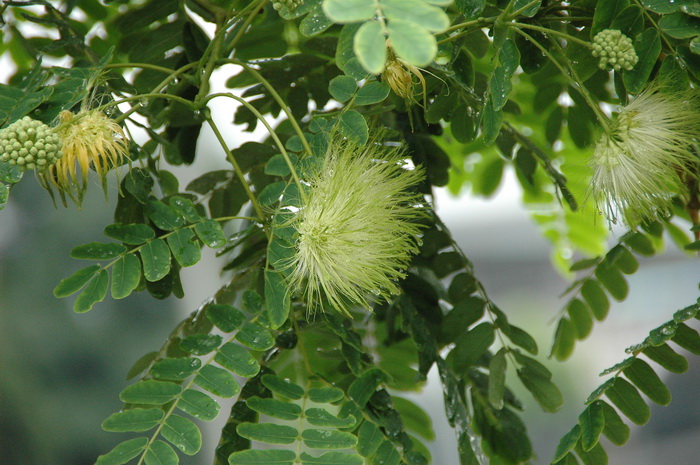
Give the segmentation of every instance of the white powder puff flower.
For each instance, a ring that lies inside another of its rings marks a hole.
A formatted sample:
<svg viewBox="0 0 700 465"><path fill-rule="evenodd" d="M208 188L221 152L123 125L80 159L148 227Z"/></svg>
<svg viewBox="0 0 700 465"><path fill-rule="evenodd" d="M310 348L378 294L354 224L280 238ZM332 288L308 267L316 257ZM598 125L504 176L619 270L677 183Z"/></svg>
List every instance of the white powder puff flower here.
<svg viewBox="0 0 700 465"><path fill-rule="evenodd" d="M331 142L323 164L307 179L310 185L306 200L292 221L298 235L293 256L288 265L291 270L289 280L291 288L301 292L310 312L322 308L324 297L331 307L347 315L353 305L369 308L371 301L377 298L387 298L399 292L397 281L404 277L412 255L418 252L421 225L416 221L426 216L424 198L411 190L425 177L422 168L405 169L403 151L398 147L385 145L372 139L362 148L349 142L336 139Z"/></svg>
<svg viewBox="0 0 700 465"><path fill-rule="evenodd" d="M594 170L592 189L599 206L609 220L615 223L620 214L630 227L641 222L670 214L674 195L687 195L683 177L692 175L689 167L699 162L697 156L693 151L693 144L697 144L700 139L700 100L696 94L667 91L656 84L645 90L626 106L622 108L610 128L597 143L592 160Z"/></svg>

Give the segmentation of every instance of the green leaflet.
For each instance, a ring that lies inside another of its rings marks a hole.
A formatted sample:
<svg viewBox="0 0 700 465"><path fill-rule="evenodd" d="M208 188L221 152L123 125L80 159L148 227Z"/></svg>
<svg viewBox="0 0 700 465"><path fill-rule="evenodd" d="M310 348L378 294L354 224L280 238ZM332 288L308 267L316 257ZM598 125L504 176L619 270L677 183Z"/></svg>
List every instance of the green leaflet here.
<svg viewBox="0 0 700 465"><path fill-rule="evenodd" d="M129 253L116 260L112 267L112 273L111 296L115 299L121 299L130 295L137 287L140 281L141 275L141 263L135 254Z"/></svg>
<svg viewBox="0 0 700 465"><path fill-rule="evenodd" d="M198 371L201 366L201 361L196 358L167 358L156 361L149 372L149 374L157 379L163 380L182 381Z"/></svg>
<svg viewBox="0 0 700 465"><path fill-rule="evenodd" d="M100 265L91 265L91 266L83 268L75 272L70 276L64 279L54 288L53 293L55 297L60 298L66 297L71 295L79 290L93 278L100 269Z"/></svg>
<svg viewBox="0 0 700 465"><path fill-rule="evenodd" d="M72 249L70 255L73 259L92 260L105 260L115 258L127 251L125 247L122 244L110 243L90 242L90 243L77 246Z"/></svg>
<svg viewBox="0 0 700 465"><path fill-rule="evenodd" d="M109 225L104 228L104 234L109 237L127 244L137 245L142 244L154 238L155 237L155 233L152 228L144 224L122 224L118 223Z"/></svg>
<svg viewBox="0 0 700 465"><path fill-rule="evenodd" d="M216 418L220 409L219 404L208 395L200 391L192 389L187 389L182 392L178 405L178 408L199 420L210 421Z"/></svg>
<svg viewBox="0 0 700 465"><path fill-rule="evenodd" d="M247 378L251 378L259 372L260 366L250 352L240 345L232 342L223 345L218 351L214 359L217 363L238 375Z"/></svg>
<svg viewBox="0 0 700 465"><path fill-rule="evenodd" d="M298 439L298 431L293 427L268 423L241 423L235 430L243 437L260 442L268 444L292 444Z"/></svg>
<svg viewBox="0 0 700 465"><path fill-rule="evenodd" d="M350 433L332 430L307 429L302 432L301 436L304 444L305 445L310 448L317 449L345 449L354 447L357 443L357 437Z"/></svg>
<svg viewBox="0 0 700 465"><path fill-rule="evenodd" d="M249 449L247 450L239 451L232 454L228 459L230 465L292 465L296 458L296 454L294 452L286 450L259 450Z"/></svg>
<svg viewBox="0 0 700 465"><path fill-rule="evenodd" d="M106 296L109 286L109 277L106 270L102 269L97 273L78 296L75 301L73 308L76 313L83 313L91 310L95 303L101 302Z"/></svg>
<svg viewBox="0 0 700 465"><path fill-rule="evenodd" d="M226 370L211 365L207 365L202 368L195 378L194 382L204 389L220 397L227 398L235 396L240 390L240 386L231 374Z"/></svg>
<svg viewBox="0 0 700 465"><path fill-rule="evenodd" d="M202 445L202 438L200 430L192 421L178 415L171 414L166 420L163 428L161 432L162 436L182 452L188 455L194 455L199 451Z"/></svg>
<svg viewBox="0 0 700 465"><path fill-rule="evenodd" d="M145 409L141 408L136 408L116 413L104 420L101 426L103 430L115 432L142 432L150 430L158 424L164 415L164 411L156 408Z"/></svg>
<svg viewBox="0 0 700 465"><path fill-rule="evenodd" d="M146 465L176 465L179 463L179 459L176 453L170 445L160 440L155 440L150 446L146 452L144 458Z"/></svg>
<svg viewBox="0 0 700 465"><path fill-rule="evenodd" d="M125 388L119 395L121 401L127 403L136 404L163 405L179 395L182 389L179 385L169 382L150 380L144 380L136 383Z"/></svg>
<svg viewBox="0 0 700 465"><path fill-rule="evenodd" d="M146 280L153 282L160 280L169 273L171 265L171 255L168 246L164 240L160 239L156 239L143 245L139 250L143 267L144 276Z"/></svg>
<svg viewBox="0 0 700 465"><path fill-rule="evenodd" d="M101 455L98 458L95 465L121 465L126 463L141 453L146 447L148 443L148 439L145 437L139 437L122 442L109 452L107 454Z"/></svg>
<svg viewBox="0 0 700 465"><path fill-rule="evenodd" d="M201 258L201 251L200 246L195 239L195 234L189 229L180 229L167 236L167 241L173 256L182 267L187 267L198 263Z"/></svg>

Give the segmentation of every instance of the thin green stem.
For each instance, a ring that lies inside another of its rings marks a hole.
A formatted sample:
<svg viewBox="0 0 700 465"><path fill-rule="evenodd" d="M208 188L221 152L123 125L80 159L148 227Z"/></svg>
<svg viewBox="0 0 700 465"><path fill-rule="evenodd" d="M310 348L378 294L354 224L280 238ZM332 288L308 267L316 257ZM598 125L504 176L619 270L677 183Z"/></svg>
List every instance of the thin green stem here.
<svg viewBox="0 0 700 465"><path fill-rule="evenodd" d="M518 22L511 22L507 25L514 27L533 30L545 34L545 35L550 34L555 35L564 39L570 42L574 42L585 47L592 49L592 45L591 43L566 33L560 32L552 29L530 24Z"/></svg>
<svg viewBox="0 0 700 465"><path fill-rule="evenodd" d="M226 60L227 62L241 66L255 78L259 82L264 86L285 114L293 128L301 140L302 145L309 156L313 155L313 152L306 139L302 130L285 101L271 84L260 72L243 61L233 58Z"/></svg>
<svg viewBox="0 0 700 465"><path fill-rule="evenodd" d="M228 147L228 145L211 116L207 115L206 120L212 129L218 142L226 153L227 158L234 168L234 171L253 206L264 229L267 236L269 236L268 226L266 225L265 216L257 199L251 190L249 185L237 161Z"/></svg>
<svg viewBox="0 0 700 465"><path fill-rule="evenodd" d="M298 188L303 203L306 203L307 200L305 192L294 166L284 145L277 135L275 131L258 110L244 99L231 93L219 93L208 96L208 100L218 97L227 97L237 101L243 105L254 114L259 121L265 126L268 132L277 146L285 161L290 170L292 178Z"/></svg>
<svg viewBox="0 0 700 465"><path fill-rule="evenodd" d="M173 69L168 68L148 63L134 63L128 62L126 63L111 63L104 66L104 69L109 69L132 68L149 69L167 74L173 73Z"/></svg>
<svg viewBox="0 0 700 465"><path fill-rule="evenodd" d="M248 28L255 18L259 12L269 0L260 0L254 8L252 8L251 12L248 16L245 21L230 42L226 45L227 54L235 55L235 48L238 42L243 36Z"/></svg>
<svg viewBox="0 0 700 465"><path fill-rule="evenodd" d="M576 72L567 61L568 70L563 67L554 57L550 52L531 36L515 26L514 31L524 37L539 49L560 71L569 82L577 89L596 116L607 134L610 130L610 124L609 120L592 98L589 92L581 82Z"/></svg>

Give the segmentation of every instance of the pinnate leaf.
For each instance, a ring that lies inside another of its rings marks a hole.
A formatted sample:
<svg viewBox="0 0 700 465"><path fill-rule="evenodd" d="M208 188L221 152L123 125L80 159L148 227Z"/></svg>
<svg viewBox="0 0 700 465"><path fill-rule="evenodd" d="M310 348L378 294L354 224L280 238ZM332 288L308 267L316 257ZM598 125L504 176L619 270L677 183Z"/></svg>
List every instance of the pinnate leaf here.
<svg viewBox="0 0 700 465"><path fill-rule="evenodd" d="M102 429L106 431L117 432L142 432L150 430L157 425L164 415L164 411L160 409L156 408L145 409L141 408L135 408L112 414L102 422Z"/></svg>
<svg viewBox="0 0 700 465"><path fill-rule="evenodd" d="M162 405L173 399L180 394L182 389L179 385L169 382L153 380L143 380L125 388L119 395L121 401L127 403L135 404Z"/></svg>
<svg viewBox="0 0 700 465"><path fill-rule="evenodd" d="M172 414L166 420L163 428L161 432L162 436L182 452L188 455L194 455L200 450L202 443L202 436L198 427L190 420L178 415Z"/></svg>
<svg viewBox="0 0 700 465"><path fill-rule="evenodd" d="M106 454L99 456L95 464L96 465L121 465L126 463L141 453L145 449L148 444L148 438L144 437L138 437L122 442Z"/></svg>

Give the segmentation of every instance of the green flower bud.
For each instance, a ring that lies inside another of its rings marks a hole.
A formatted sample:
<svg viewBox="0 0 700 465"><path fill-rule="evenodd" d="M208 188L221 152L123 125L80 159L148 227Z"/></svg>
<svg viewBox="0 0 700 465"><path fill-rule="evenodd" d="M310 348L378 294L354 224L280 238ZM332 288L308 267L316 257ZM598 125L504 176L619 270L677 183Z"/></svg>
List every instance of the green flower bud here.
<svg viewBox="0 0 700 465"><path fill-rule="evenodd" d="M631 70L638 63L638 58L631 39L623 34L618 30L607 29L598 33L593 39L592 52L593 56L600 58L599 65L601 69L606 70L610 67L618 71L622 69Z"/></svg>
<svg viewBox="0 0 700 465"><path fill-rule="evenodd" d="M29 117L25 117L0 130L0 162L6 162L17 165L23 170L39 168L40 172L44 171L48 166L56 162L61 156L60 141L46 124Z"/></svg>

